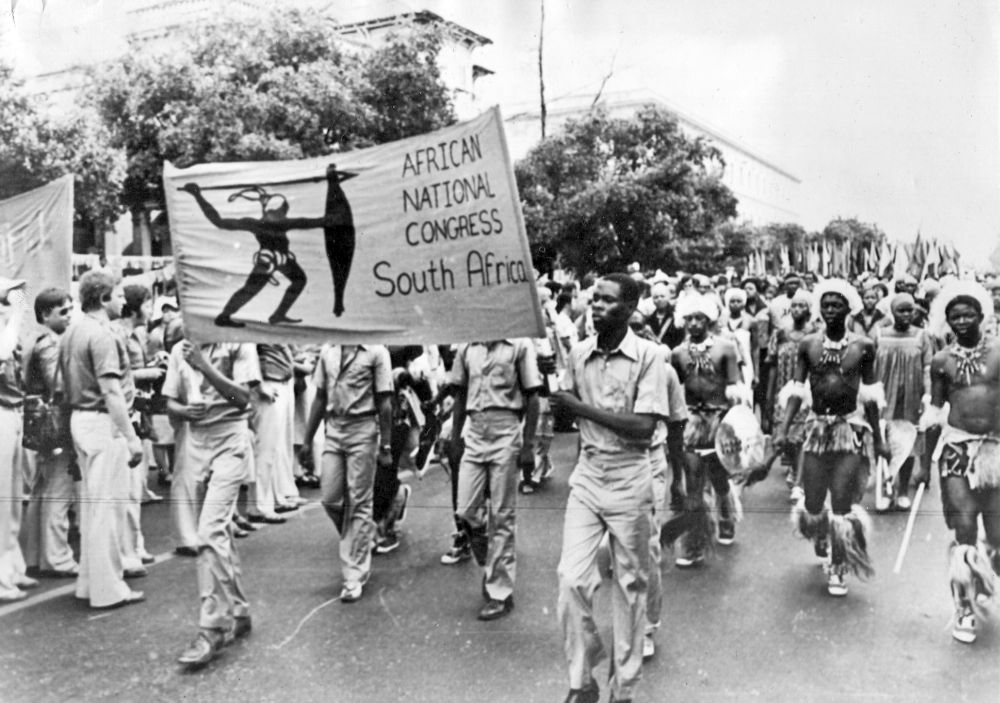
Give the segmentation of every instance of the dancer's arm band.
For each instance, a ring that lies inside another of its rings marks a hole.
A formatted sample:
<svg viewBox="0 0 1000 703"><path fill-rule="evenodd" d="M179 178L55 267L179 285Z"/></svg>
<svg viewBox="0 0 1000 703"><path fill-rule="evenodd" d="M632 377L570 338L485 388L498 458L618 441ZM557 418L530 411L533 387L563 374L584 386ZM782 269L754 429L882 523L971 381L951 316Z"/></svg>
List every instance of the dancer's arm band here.
<svg viewBox="0 0 1000 703"><path fill-rule="evenodd" d="M887 404L883 383L877 382L872 384L861 384L859 388L858 399L861 404L866 405L870 403L875 405L880 409L885 408Z"/></svg>
<svg viewBox="0 0 1000 703"><path fill-rule="evenodd" d="M919 420L918 429L921 431L926 431L931 428L943 426L947 420L947 413L945 408L931 405L927 405Z"/></svg>

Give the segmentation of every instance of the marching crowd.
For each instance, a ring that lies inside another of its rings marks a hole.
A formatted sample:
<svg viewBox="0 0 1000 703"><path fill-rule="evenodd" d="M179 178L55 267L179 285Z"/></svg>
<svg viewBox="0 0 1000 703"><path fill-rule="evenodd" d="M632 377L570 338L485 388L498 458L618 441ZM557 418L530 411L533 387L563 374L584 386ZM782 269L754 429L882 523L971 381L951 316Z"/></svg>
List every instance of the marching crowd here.
<svg viewBox="0 0 1000 703"><path fill-rule="evenodd" d="M949 574L955 609L952 636L973 643L1000 566L1000 280L833 278L791 272L779 278L642 273L635 264L630 271L537 287L548 336L443 346L389 348L379 345L198 344L187 339L177 300L96 270L82 275L75 295L55 288L40 291L27 311L23 281L0 279L3 321L0 348L0 602L23 599L40 578L75 577L75 596L97 609L144 601L130 583L154 560L142 543L141 505L160 498L146 487L151 467L168 490L176 554L195 558L201 603L197 635L178 661L198 668L252 628L235 541L262 523L280 524L304 503L299 488L318 488L322 505L339 535L343 603L361 599L374 555L396 550L411 489L399 472L440 460L451 478L455 534L440 562L450 566L472 559L482 568L482 621L502 618L515 606L517 497L541 491L554 469L549 452L555 430L578 430L579 455L570 475L559 566L558 610L570 680L569 702L598 700L594 669L605 653L593 616L594 594L610 578L613 627L611 700L631 700L645 660L653 655L662 602L660 565L668 546L678 568L699 568L716 546L733 545L742 513L739 494L781 463L794 523L824 565L827 592L836 598L848 594L848 576L871 577L870 524L863 502L878 511L911 509L914 490L937 472L951 544ZM79 530L79 550L71 547L72 529Z"/></svg>

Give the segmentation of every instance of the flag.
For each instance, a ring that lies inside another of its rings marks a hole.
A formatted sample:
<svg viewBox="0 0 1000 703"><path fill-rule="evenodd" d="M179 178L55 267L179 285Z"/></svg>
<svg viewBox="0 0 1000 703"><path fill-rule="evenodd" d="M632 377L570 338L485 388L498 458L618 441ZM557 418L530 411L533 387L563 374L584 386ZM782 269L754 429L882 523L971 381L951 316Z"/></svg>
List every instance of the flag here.
<svg viewBox="0 0 1000 703"><path fill-rule="evenodd" d="M189 336L199 342L293 343L298 342L425 344L544 336L544 327L520 205L498 107L475 119L432 133L365 149L313 159L276 162L211 163L184 169L164 164L164 186L177 270L181 306Z"/></svg>
<svg viewBox="0 0 1000 703"><path fill-rule="evenodd" d="M922 278L932 277L936 278L940 276L941 261L940 250L939 246L936 240L929 244L929 248L924 263Z"/></svg>
<svg viewBox="0 0 1000 703"><path fill-rule="evenodd" d="M28 310L32 310L35 295L46 288L55 287L69 291L72 275L73 204L74 180L73 175L66 175L46 185L0 202L0 276L25 280ZM27 314L21 332L22 343L30 340L40 328L36 327L33 314Z"/></svg>

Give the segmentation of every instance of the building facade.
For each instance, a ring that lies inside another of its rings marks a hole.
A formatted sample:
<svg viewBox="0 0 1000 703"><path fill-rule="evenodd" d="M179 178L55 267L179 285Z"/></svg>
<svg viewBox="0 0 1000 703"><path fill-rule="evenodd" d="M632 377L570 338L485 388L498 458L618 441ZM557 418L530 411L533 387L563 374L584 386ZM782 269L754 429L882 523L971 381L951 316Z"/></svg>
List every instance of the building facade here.
<svg viewBox="0 0 1000 703"><path fill-rule="evenodd" d="M726 164L722 179L739 200L738 217L758 225L775 222L800 224L801 217L796 206L800 180L792 174L739 142L653 93L641 91L609 94L599 102L609 116L619 118L631 117L643 106L654 104L670 111L677 119L682 130L690 136L707 138L719 149ZM512 113L504 121L513 159L522 158L541 138L540 112L536 107ZM568 120L582 116L590 110L594 99L592 95L577 95L556 99L547 103L546 133L550 135L557 133Z"/></svg>

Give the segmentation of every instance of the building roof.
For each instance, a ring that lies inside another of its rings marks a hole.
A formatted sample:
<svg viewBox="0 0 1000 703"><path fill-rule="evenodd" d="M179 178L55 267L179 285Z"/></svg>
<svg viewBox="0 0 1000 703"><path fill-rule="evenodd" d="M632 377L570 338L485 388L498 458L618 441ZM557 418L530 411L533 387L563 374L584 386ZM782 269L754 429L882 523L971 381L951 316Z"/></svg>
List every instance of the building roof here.
<svg viewBox="0 0 1000 703"><path fill-rule="evenodd" d="M663 107L673 114L683 123L703 133L714 141L741 153L796 183L802 183L799 178L751 149L733 137L650 90L609 92L598 100L598 104L609 108L636 109L649 104L653 104ZM558 97L547 101L546 108L548 117L567 117L585 113L592 107L595 95L591 94L572 94ZM540 118L540 111L536 106L522 110L516 110L506 117L506 121L532 121Z"/></svg>

